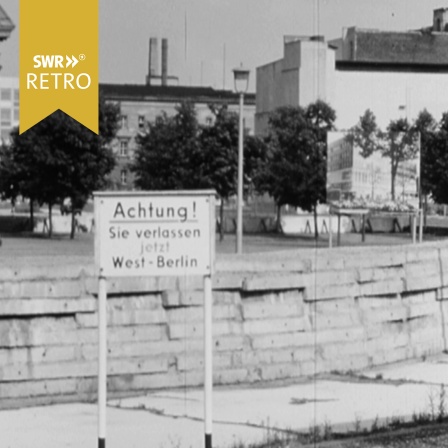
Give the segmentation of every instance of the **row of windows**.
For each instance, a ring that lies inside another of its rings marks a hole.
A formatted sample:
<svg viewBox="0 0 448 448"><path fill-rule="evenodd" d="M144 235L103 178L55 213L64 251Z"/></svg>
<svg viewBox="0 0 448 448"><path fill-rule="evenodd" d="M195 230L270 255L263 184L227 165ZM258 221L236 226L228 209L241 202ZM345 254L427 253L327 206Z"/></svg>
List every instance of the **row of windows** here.
<svg viewBox="0 0 448 448"><path fill-rule="evenodd" d="M120 118L119 124L121 129L127 129L128 127L128 116L126 115L121 115ZM138 129L144 129L145 125L145 116L143 115L139 115L138 118Z"/></svg>
<svg viewBox="0 0 448 448"><path fill-rule="evenodd" d="M5 101L10 101L14 100L15 105L18 105L19 99L19 91L18 89L4 88L0 88L0 100Z"/></svg>
<svg viewBox="0 0 448 448"><path fill-rule="evenodd" d="M6 142L10 140L10 134L12 129L10 128L2 128L0 132L0 137L3 142Z"/></svg>
<svg viewBox="0 0 448 448"><path fill-rule="evenodd" d="M329 171L335 171L346 168L349 168L353 166L353 153L351 149L341 151L338 153L330 155L329 166Z"/></svg>
<svg viewBox="0 0 448 448"><path fill-rule="evenodd" d="M19 109L15 108L12 110L8 108L0 108L0 122L2 127L6 126L7 127L11 127L11 126L19 121Z"/></svg>
<svg viewBox="0 0 448 448"><path fill-rule="evenodd" d="M383 176L381 172L379 171L354 171L353 176L355 181L362 183L378 183L383 181Z"/></svg>

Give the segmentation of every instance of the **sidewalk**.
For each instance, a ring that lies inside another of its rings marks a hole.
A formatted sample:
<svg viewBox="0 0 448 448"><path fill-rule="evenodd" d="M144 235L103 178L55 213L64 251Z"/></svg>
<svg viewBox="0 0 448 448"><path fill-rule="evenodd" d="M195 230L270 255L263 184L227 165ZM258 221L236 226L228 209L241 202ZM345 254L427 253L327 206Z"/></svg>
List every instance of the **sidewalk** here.
<svg viewBox="0 0 448 448"><path fill-rule="evenodd" d="M370 428L373 421L378 418L378 422L396 417L411 419L413 413L430 412L430 396L438 407L441 384L448 384L448 355L443 355L434 359L397 364L365 371L355 376L330 376L313 381L304 381L297 384L280 386L264 385L226 388L215 387L213 399L213 446L225 448L240 442L259 442L265 438L268 430L301 430L306 433L314 425L331 425L333 431L344 429L353 430L355 425ZM153 393L140 397L108 401L106 448L194 448L203 446L203 390L177 390ZM1 448L26 448L97 447L97 409L95 404L62 404L42 407L0 411Z"/></svg>

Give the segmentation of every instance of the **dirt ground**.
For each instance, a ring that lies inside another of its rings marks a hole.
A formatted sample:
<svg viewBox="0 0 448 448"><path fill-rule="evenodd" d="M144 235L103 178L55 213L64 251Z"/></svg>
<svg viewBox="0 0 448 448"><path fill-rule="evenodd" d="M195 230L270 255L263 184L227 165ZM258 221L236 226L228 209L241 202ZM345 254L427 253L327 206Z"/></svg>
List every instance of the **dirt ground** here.
<svg viewBox="0 0 448 448"><path fill-rule="evenodd" d="M56 235L51 239L41 234L16 235L2 234L2 245L0 249L0 260L28 257L43 257L64 256L70 263L69 258L86 257L94 257L94 235L89 233L77 233L74 240L70 240L67 235ZM328 235L322 235L317 244L314 238L309 235L290 237L279 235L245 235L243 241L243 252L251 253L313 247L328 248ZM346 234L341 236L341 246L376 245L383 245L387 246L412 243L409 234L366 234L366 243L362 243L360 234ZM216 240L216 253L235 253L235 235L225 235L224 241ZM437 237L425 234L424 241L432 241L439 239L448 239L448 237Z"/></svg>
<svg viewBox="0 0 448 448"><path fill-rule="evenodd" d="M434 425L415 429L395 431L389 434L370 436L364 439L359 439L358 441L334 442L330 442L326 444L315 444L316 448L421 448L448 447L448 428L446 424Z"/></svg>

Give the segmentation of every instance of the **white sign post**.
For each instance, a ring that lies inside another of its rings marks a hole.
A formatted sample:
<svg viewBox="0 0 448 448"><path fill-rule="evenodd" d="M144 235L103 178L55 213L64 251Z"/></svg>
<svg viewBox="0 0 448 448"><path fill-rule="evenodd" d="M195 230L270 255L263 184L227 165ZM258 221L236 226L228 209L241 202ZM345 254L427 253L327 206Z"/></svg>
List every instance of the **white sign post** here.
<svg viewBox="0 0 448 448"><path fill-rule="evenodd" d="M204 280L204 396L205 448L212 448L212 284L211 277L214 267L215 231L215 190L199 190L194 191L138 192L94 192L95 221L95 259L99 281L98 307L99 360L98 379L98 448L105 448L106 433L107 367L107 277L155 276L173 276L202 275Z"/></svg>

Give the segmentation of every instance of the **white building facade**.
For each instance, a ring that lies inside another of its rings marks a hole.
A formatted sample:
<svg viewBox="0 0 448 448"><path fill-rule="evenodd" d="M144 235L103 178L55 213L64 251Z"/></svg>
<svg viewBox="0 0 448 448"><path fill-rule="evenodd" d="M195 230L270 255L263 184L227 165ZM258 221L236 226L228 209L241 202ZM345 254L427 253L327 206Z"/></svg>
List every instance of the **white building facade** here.
<svg viewBox="0 0 448 448"><path fill-rule="evenodd" d="M349 129L359 121L359 117L368 109L374 113L381 128L385 128L391 120L403 117L413 121L421 110L427 109L437 121L448 108L448 64L375 62L341 60L337 61L335 56L336 48L330 45L321 38L297 38L285 38L283 59L257 68L256 116L255 129L256 134L265 134L269 113L279 106L305 106L319 99L326 101L337 112L336 127L340 130Z"/></svg>
<svg viewBox="0 0 448 448"><path fill-rule="evenodd" d="M10 139L10 133L12 129L19 126L19 79L16 77L8 77L0 76L0 137L2 142L9 143Z"/></svg>
<svg viewBox="0 0 448 448"><path fill-rule="evenodd" d="M427 109L437 121L448 108L448 8L433 10L433 24L420 30L404 31L383 31L353 27L343 30L342 38L326 41L323 36L285 36L284 41L283 58L257 68L256 111L256 134L265 134L269 113L279 106L305 106L319 99L326 101L337 113L336 127L340 130L348 129L355 125L368 108L375 114L379 126L384 129L391 120L405 117L412 122L421 110Z"/></svg>

